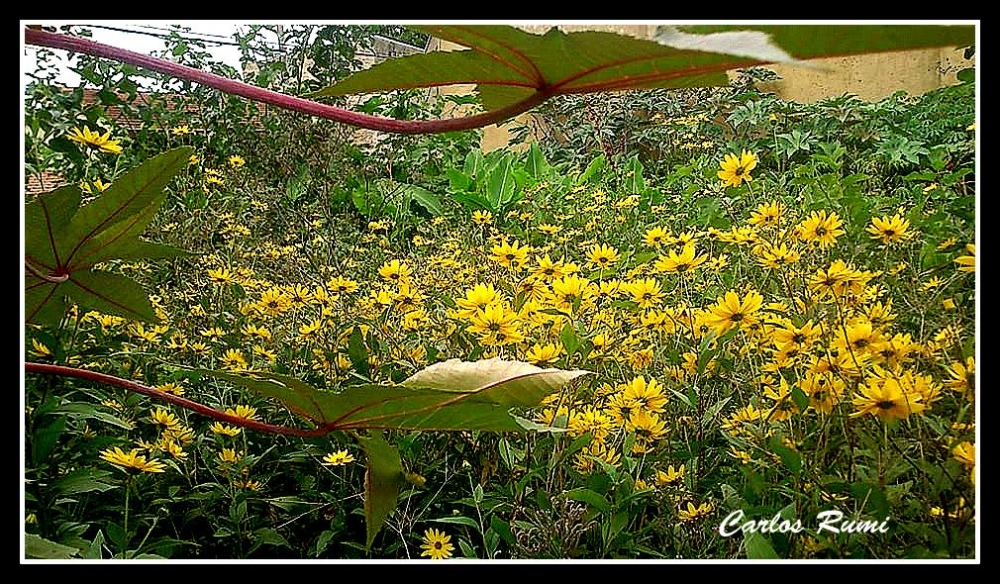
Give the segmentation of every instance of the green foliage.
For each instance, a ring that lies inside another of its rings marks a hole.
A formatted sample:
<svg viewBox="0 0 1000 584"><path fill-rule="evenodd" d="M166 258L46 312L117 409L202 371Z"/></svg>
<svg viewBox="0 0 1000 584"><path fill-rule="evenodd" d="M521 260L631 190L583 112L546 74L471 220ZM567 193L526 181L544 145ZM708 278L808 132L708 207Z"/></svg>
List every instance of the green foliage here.
<svg viewBox="0 0 1000 584"><path fill-rule="evenodd" d="M62 317L66 306L66 296L83 306L118 316L151 322L155 320L153 310L143 289L123 276L93 268L110 260L150 257L174 257L184 252L171 247L142 241L139 237L165 199L164 186L186 164L192 150L181 148L160 155L121 177L100 198L80 208L81 193L79 188L70 186L39 196L25 207L25 263L28 270L25 285L25 310L27 322L54 324Z"/></svg>
<svg viewBox="0 0 1000 584"><path fill-rule="evenodd" d="M388 61L315 93L316 97L467 83L477 84L483 106L489 111L517 104L539 92L545 96L638 88L668 88L727 85L724 71L777 60L767 41L758 47L733 49L733 40L709 34L691 43L658 37L660 42L646 41L603 32L564 33L554 26L545 35L533 35L508 26L490 25L421 25L415 29L473 50L416 55ZM684 27L685 31L700 34L739 30L757 30L769 35L775 44L794 59L808 59L826 56L972 43L974 27L910 26L734 26ZM677 45L700 50L674 49ZM747 56L758 61L747 63Z"/></svg>
<svg viewBox="0 0 1000 584"><path fill-rule="evenodd" d="M32 374L25 381L25 543L32 558L416 558L425 528L444 529L459 555L470 558L971 558L976 551L975 486L955 447L975 440L975 381L952 367L975 354L975 275L955 268L975 240L974 89L968 83L915 97L896 96L870 104L850 95L810 105L785 102L742 83L736 87L558 97L543 108L550 133L521 154L475 151L476 132L386 138L362 147L343 139L347 133L295 114L267 112L262 134L246 123L254 115L241 101L204 92L201 113L189 118L152 100L143 129L118 128L107 120L105 106L129 104L127 82L102 106L83 108L81 95L54 91L41 73L30 92L26 154L30 172L58 169L71 181L105 179L113 186L84 207L75 185L26 202L26 247L33 256L55 257L42 233L91 234L99 204L130 210L136 223L107 230L134 238L128 252L104 262L134 284L152 322L115 317L106 306L57 306L49 323L24 327L29 359L85 368L172 391L222 412L234 407L257 422L290 428L372 430L372 434L278 435L216 426L200 415L107 385ZM863 379L845 371L843 395L825 412L807 381L812 362L833 352L839 333L865 316L878 334L908 336L919 347L899 361L938 393L926 412L888 423L856 412L852 399L882 374L865 364ZM623 291L557 309L546 296L537 311L522 284L546 255L596 286L655 279L666 300L647 308ZM347 31L321 26L332 45L311 47L304 27L282 32L291 50L260 70L272 87L297 90L302 55L331 62L311 72L338 78L351 66ZM761 328L702 335L687 321L727 292L748 287L765 295ZM468 290L491 283L526 340L496 347L455 313ZM663 436L649 440L627 417L607 423L611 400L638 377L661 384ZM838 259L876 275L861 298L825 299L805 282ZM184 143L203 161L181 170L188 154L176 152L172 186L156 196L136 187L140 160ZM718 536L718 521L735 508L754 519L802 517L805 533ZM840 216L845 232L828 248L812 246L782 234L819 209ZM786 321L822 323L822 342L779 364L773 332ZM810 522L828 508L852 518L892 517L888 535L818 533ZM410 119L433 118L442 106L413 91L375 98L361 107ZM63 136L84 121L123 140L118 159L87 157ZM759 156L751 184L723 188L716 177L722 155L746 148ZM657 261L681 249L681 234L710 259L687 275L658 272ZM551 344L545 374L483 369L492 354L519 360ZM886 246L867 232L873 218L898 214L908 220L911 238ZM493 243L513 238L532 247L523 270L510 270L489 257ZM129 472L101 457L114 446L165 464L164 473ZM111 88L136 73L112 64L82 64L91 80ZM802 256L785 267L765 267L759 253L770 242L787 244ZM748 217L773 200L785 206L778 230L748 223ZM185 63L208 66L201 48L176 36L169 50ZM622 256L611 270L594 268L587 256L596 244L607 244ZM247 36L247 55L264 55L263 35L280 32L261 28ZM773 392L785 386L791 417L780 420ZM395 282L381 271L395 259L413 272ZM200 252L146 263L169 245ZM469 224L470 209L494 210L496 223ZM672 234L662 247L644 241L653 226ZM116 204L134 192L154 210ZM261 309L267 291L282 296L272 314ZM741 243L729 230L752 228L758 239ZM177 136L167 130L184 123L193 132Z"/></svg>
<svg viewBox="0 0 1000 584"><path fill-rule="evenodd" d="M252 379L217 371L210 374L277 400L302 417L329 431L372 428L420 430L457 430L518 431L522 429L508 412L511 407L533 407L546 395L588 372L543 369L524 363L492 359L474 362L451 360L430 366L394 386L361 385L348 387L337 393L316 389L294 378L274 374L256 373Z"/></svg>

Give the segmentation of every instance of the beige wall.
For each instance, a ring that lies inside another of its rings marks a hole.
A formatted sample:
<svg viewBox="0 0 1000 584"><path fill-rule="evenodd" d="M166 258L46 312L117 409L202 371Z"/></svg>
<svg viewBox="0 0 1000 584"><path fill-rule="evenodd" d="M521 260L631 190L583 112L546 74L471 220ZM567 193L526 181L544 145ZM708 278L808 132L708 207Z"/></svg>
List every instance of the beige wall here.
<svg viewBox="0 0 1000 584"><path fill-rule="evenodd" d="M818 70L781 64L767 66L783 79L762 85L762 89L773 92L783 99L805 103L811 103L846 93L852 93L865 100L874 101L887 97L898 91L905 91L913 95L920 95L929 91L957 83L956 73L960 70L974 65L973 60L964 58L962 49L948 47L813 60L809 62L822 68Z"/></svg>
<svg viewBox="0 0 1000 584"><path fill-rule="evenodd" d="M975 61L964 59L961 49L951 48L935 48L908 51L812 60L810 64L817 65L819 69L784 65L767 66L782 78L778 81L762 85L763 90L774 93L782 99L810 103L851 92L866 100L875 101L902 90L915 95L956 83L956 74L960 69L972 66ZM524 114L503 125L486 127L480 147L486 152L508 145L511 129L517 126L533 125L532 114ZM597 30L629 35L639 38L651 38L657 25L615 25L560 25L560 29L566 32ZM433 40L430 50L455 50L465 48L448 42ZM441 93L468 93L474 89L472 85L456 85L441 89ZM551 25L520 25L521 29L538 34L544 33ZM462 112L451 112L458 116Z"/></svg>

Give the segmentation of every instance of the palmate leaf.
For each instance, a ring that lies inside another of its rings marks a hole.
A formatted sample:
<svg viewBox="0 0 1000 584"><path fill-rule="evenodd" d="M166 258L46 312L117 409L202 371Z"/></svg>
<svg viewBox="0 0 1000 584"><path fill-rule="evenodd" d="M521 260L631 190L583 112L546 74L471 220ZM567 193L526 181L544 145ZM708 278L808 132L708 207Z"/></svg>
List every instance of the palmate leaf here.
<svg viewBox="0 0 1000 584"><path fill-rule="evenodd" d="M464 362L454 359L430 366L394 386L369 385L353 386L338 392L317 389L295 378L272 373L249 373L245 375L198 369L190 371L195 375L208 375L239 385L266 397L274 398L296 413L328 431L366 429L523 431L527 429L548 429L510 415L510 408L536 406L543 397L588 372L580 370L543 369L527 363L494 359L475 362ZM388 515L395 509L399 486L405 481L399 453L377 431L367 436L356 436L368 459L365 481L366 548L370 546Z"/></svg>
<svg viewBox="0 0 1000 584"><path fill-rule="evenodd" d="M725 71L776 62L797 63L807 59L941 46L965 46L975 43L975 26L909 25L703 25L660 28L655 40L642 40L604 32L562 32L554 27L541 36L503 25L420 25L411 28L466 47L472 50L420 54L389 60L351 76L313 95L329 96L459 84L475 84L487 111L511 106L540 93L545 97L625 89L718 86L729 84Z"/></svg>
<svg viewBox="0 0 1000 584"><path fill-rule="evenodd" d="M155 322L155 314L145 291L133 281L123 276L94 269L97 264L113 259L133 259L177 256L186 253L168 246L142 241L139 237L165 200L163 190L169 180L186 165L192 149L185 146L156 156L120 177L93 202L80 208L82 193L78 187L68 186L40 195L25 206L25 321L40 324L55 324L63 315L69 299L87 308L135 320Z"/></svg>
<svg viewBox="0 0 1000 584"><path fill-rule="evenodd" d="M559 389L572 380L590 372L582 370L543 369L526 363L494 359L467 363L454 359L428 367L395 386L371 385L351 386L337 392L317 389L293 377L264 372L245 375L206 370L196 372L223 379L279 401L295 413L330 431L356 429L452 430L523 431L523 426L508 412L513 406L526 407L537 405L544 396Z"/></svg>

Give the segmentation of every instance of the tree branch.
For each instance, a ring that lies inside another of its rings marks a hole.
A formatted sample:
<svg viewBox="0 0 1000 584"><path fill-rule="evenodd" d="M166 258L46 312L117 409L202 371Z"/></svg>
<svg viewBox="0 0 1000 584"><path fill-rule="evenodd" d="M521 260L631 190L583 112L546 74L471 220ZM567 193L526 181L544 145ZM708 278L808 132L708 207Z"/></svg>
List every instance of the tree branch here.
<svg viewBox="0 0 1000 584"><path fill-rule="evenodd" d="M141 67L217 89L221 91L278 107L371 130L404 134L429 134L473 129L501 123L520 114L528 111L547 100L552 94L540 90L523 100L506 107L472 116L439 120L398 120L364 114L268 90L151 56L98 43L88 39L50 32L30 27L24 30L25 44L61 49L113 60Z"/></svg>

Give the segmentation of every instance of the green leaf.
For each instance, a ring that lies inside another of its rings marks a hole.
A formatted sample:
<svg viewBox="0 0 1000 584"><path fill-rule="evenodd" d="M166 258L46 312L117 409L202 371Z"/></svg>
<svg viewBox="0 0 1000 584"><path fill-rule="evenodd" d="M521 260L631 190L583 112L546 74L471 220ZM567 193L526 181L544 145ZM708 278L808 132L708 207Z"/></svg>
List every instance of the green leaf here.
<svg viewBox="0 0 1000 584"><path fill-rule="evenodd" d="M428 520L432 522L466 525L474 529L478 532L480 528L479 524L474 520L468 517L462 516L451 516Z"/></svg>
<svg viewBox="0 0 1000 584"><path fill-rule="evenodd" d="M791 389L791 398L792 400L801 412L805 412L808 408L811 399L806 395L798 385L793 385Z"/></svg>
<svg viewBox="0 0 1000 584"><path fill-rule="evenodd" d="M495 207L484 197L475 193L451 193L452 199L459 203L465 208L470 209L488 210L495 213L500 211Z"/></svg>
<svg viewBox="0 0 1000 584"><path fill-rule="evenodd" d="M105 540L102 530L98 530L97 534L92 541L90 547L82 553L82 557L85 559L103 559L103 547Z"/></svg>
<svg viewBox="0 0 1000 584"><path fill-rule="evenodd" d="M348 341L348 355L351 362L355 369L363 376L368 377L370 373L367 350L364 343L363 336L359 327L355 326L350 335Z"/></svg>
<svg viewBox="0 0 1000 584"><path fill-rule="evenodd" d="M603 513L611 510L611 503L601 495L587 488L579 487L566 492L562 496L568 499L585 503L591 507Z"/></svg>
<svg viewBox="0 0 1000 584"><path fill-rule="evenodd" d="M102 492L117 488L117 485L111 483L106 480L111 476L111 472L85 468L70 473L60 478L52 483L52 488L61 494L66 495L71 495L95 491Z"/></svg>
<svg viewBox="0 0 1000 584"><path fill-rule="evenodd" d="M481 178L479 174L484 165L484 157L480 149L472 149L466 156L463 166L463 173L473 180Z"/></svg>
<svg viewBox="0 0 1000 584"><path fill-rule="evenodd" d="M514 198L515 181L512 169L512 161L510 156L505 156L491 170L486 181L486 197L495 210L501 209Z"/></svg>
<svg viewBox="0 0 1000 584"><path fill-rule="evenodd" d="M30 445L32 465L37 465L44 461L55 446L66 427L66 418L61 416L55 419L52 423L35 431Z"/></svg>
<svg viewBox="0 0 1000 584"><path fill-rule="evenodd" d="M64 259L65 263L73 264L73 251L91 239L123 223L128 224L149 219L148 210L158 208L163 199L162 190L166 185L181 169L186 168L193 149L189 147L182 147L157 155L115 180L110 187L91 203L81 208L77 213L63 238L64 248L72 252Z"/></svg>
<svg viewBox="0 0 1000 584"><path fill-rule="evenodd" d="M585 170L576 181L576 185L581 185L587 182L599 182L606 164L605 156L602 154L594 158L595 159L590 162Z"/></svg>
<svg viewBox="0 0 1000 584"><path fill-rule="evenodd" d="M576 350L580 344L579 340L576 334L575 328L571 322L567 322L564 326L560 335L560 340L566 352L567 356L571 356Z"/></svg>
<svg viewBox="0 0 1000 584"><path fill-rule="evenodd" d="M443 214L444 210L441 205L439 197L434 193L418 186L412 185L405 185L405 192L408 197L419 204L432 214L438 216Z"/></svg>
<svg viewBox="0 0 1000 584"><path fill-rule="evenodd" d="M674 44L687 47L692 42L699 42L700 49L756 59L758 65L767 62L795 62L801 60L943 46L967 46L975 42L975 27L966 25L748 25L694 25L678 27L681 32L702 35L695 41L684 39ZM764 35L744 35L740 38L729 36L738 31L755 31ZM775 47L787 55L784 59L776 52Z"/></svg>
<svg viewBox="0 0 1000 584"><path fill-rule="evenodd" d="M66 403L53 410L54 413L66 414L72 418L94 419L128 430L133 430L133 425L107 412L99 410L97 406L89 403Z"/></svg>
<svg viewBox="0 0 1000 584"><path fill-rule="evenodd" d="M398 450L387 443L380 432L376 432L367 437L358 436L358 441L368 457L368 464L365 475L364 503L366 522L366 549L370 549L375 537L389 515L396 507L399 487L405 480Z"/></svg>
<svg viewBox="0 0 1000 584"><path fill-rule="evenodd" d="M255 547L261 544L267 544L285 547L290 547L288 542L276 529L264 527L258 529L253 532L253 538L256 540Z"/></svg>
<svg viewBox="0 0 1000 584"><path fill-rule="evenodd" d="M566 432L570 429L551 426L547 426L515 415L512 415L516 423L525 430L537 432L560 433Z"/></svg>
<svg viewBox="0 0 1000 584"><path fill-rule="evenodd" d="M746 533L744 539L745 548L748 559L779 559L778 555L765 537L759 533L756 532Z"/></svg>
<svg viewBox="0 0 1000 584"><path fill-rule="evenodd" d="M531 177L538 179L546 175L550 169L549 165L537 143L538 142L532 142L525 165L525 169Z"/></svg>
<svg viewBox="0 0 1000 584"><path fill-rule="evenodd" d="M124 276L109 272L87 270L74 274L72 278L62 285L68 295L84 307L104 313L129 319L147 322L158 322L154 309L149 300L148 293L136 282Z"/></svg>
<svg viewBox="0 0 1000 584"><path fill-rule="evenodd" d="M889 516L889 503L884 492L877 485L864 483L855 483L850 486L850 490L855 500L864 502L866 510L870 512L879 520Z"/></svg>
<svg viewBox="0 0 1000 584"><path fill-rule="evenodd" d="M796 451L782 444L779 438L772 438L769 445L772 450L779 456L785 466L797 474L800 471L802 466L801 455Z"/></svg>
<svg viewBox="0 0 1000 584"><path fill-rule="evenodd" d="M637 155L633 155L629 161L626 168L626 175L624 183L625 192L629 194L642 194L645 190L645 182L642 175L643 171L643 165L639 160Z"/></svg>
<svg viewBox="0 0 1000 584"><path fill-rule="evenodd" d="M460 192L468 190L474 183L472 178L461 171L453 168L449 168L444 172L449 179L449 188L453 191Z"/></svg>
<svg viewBox="0 0 1000 584"><path fill-rule="evenodd" d="M86 307L131 319L156 322L155 314L145 292L136 284L123 276L91 270L97 264L112 259L136 259L148 257L173 257L185 253L170 247L141 241L139 237L164 201L163 187L185 165L193 149L184 147L158 155L116 179L110 187L92 202L81 208L81 193L77 187L64 187L38 197L25 206L25 316L27 322L52 325L58 322L68 305L67 298Z"/></svg>
<svg viewBox="0 0 1000 584"><path fill-rule="evenodd" d="M362 428L425 430L466 430L523 431L523 427L509 414L510 407L534 407L545 396L576 378L590 373L582 370L542 369L526 363L494 359L467 363L454 359L433 365L394 386L366 385L350 386L339 392L320 390L291 377L273 373L255 372L252 377L217 371L195 370L240 385L267 397L277 399L294 412L331 431Z"/></svg>
<svg viewBox="0 0 1000 584"><path fill-rule="evenodd" d="M46 559L67 559L78 555L80 550L76 548L57 543L43 538L35 534L25 534L25 554L26 558Z"/></svg>
<svg viewBox="0 0 1000 584"><path fill-rule="evenodd" d="M729 84L725 71L777 62L795 62L806 59L938 46L966 46L975 42L975 26L853 25L782 25L770 26L742 25L662 27L656 40L643 40L611 33L590 31L565 33L554 26L541 36L503 25L423 25L410 28L470 48L466 50L420 54L389 60L353 75L313 95L331 96L459 84L475 84L487 111L507 107L532 98L628 89L723 86Z"/></svg>

